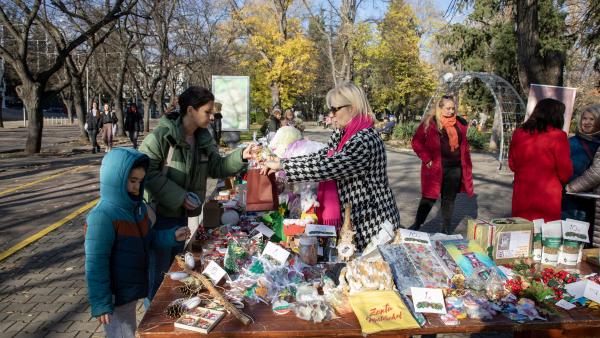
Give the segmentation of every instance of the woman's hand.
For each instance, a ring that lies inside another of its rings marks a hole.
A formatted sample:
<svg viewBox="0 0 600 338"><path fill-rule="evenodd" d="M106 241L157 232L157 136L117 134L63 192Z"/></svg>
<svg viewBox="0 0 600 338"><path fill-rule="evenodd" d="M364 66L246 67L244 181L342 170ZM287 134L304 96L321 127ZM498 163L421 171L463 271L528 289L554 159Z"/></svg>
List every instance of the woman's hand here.
<svg viewBox="0 0 600 338"><path fill-rule="evenodd" d="M432 164L432 161L428 161L430 162L426 163L426 167L429 168L431 168Z"/></svg>
<svg viewBox="0 0 600 338"><path fill-rule="evenodd" d="M184 201L183 206L186 210L194 210L198 208L199 206L194 201L189 198L187 195Z"/></svg>
<svg viewBox="0 0 600 338"><path fill-rule="evenodd" d="M191 237L191 232L189 228L186 225L185 227L181 227L176 230L175 233L175 240L178 241L184 241Z"/></svg>
<svg viewBox="0 0 600 338"><path fill-rule="evenodd" d="M246 160L254 159L253 158L257 155L259 148L260 147L256 144L251 144L245 148L244 149L242 154L242 158Z"/></svg>
<svg viewBox="0 0 600 338"><path fill-rule="evenodd" d="M97 317L98 321L102 324L106 325L110 323L110 314L106 313L107 314L103 314Z"/></svg>
<svg viewBox="0 0 600 338"><path fill-rule="evenodd" d="M269 175L270 174L278 171L281 170L281 163L279 158L277 157L272 157L265 161L263 162L261 168L261 174L265 175Z"/></svg>
<svg viewBox="0 0 600 338"><path fill-rule="evenodd" d="M565 191L569 193L573 192L573 190L568 183L565 187Z"/></svg>

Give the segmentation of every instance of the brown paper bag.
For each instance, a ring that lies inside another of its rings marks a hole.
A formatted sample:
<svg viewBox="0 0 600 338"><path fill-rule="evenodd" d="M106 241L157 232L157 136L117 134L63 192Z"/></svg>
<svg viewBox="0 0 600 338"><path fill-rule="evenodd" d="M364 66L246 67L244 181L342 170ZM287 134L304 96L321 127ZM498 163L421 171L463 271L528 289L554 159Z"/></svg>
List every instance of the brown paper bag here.
<svg viewBox="0 0 600 338"><path fill-rule="evenodd" d="M277 210L279 206L279 201L275 177L274 173L267 176L261 175L259 169L249 169L247 173L247 188L246 211L266 211Z"/></svg>

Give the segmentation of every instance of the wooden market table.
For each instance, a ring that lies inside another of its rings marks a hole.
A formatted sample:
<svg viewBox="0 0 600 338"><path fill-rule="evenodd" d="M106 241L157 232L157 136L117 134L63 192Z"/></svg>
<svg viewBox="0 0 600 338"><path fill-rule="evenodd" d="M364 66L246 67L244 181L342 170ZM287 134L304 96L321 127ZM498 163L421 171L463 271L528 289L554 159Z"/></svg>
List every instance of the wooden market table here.
<svg viewBox="0 0 600 338"><path fill-rule="evenodd" d="M515 337L600 337L600 309L593 309L578 307L570 311L556 308L557 314L549 317L547 321L536 320L531 322L520 324L512 321L501 314L496 315L492 320L486 321L470 319L461 320L459 326L447 326L442 323L438 315L425 315L428 322L423 328L397 331L388 331L368 336L385 336L406 337L419 334L450 333L505 332L514 332ZM334 320L317 324L299 319L291 312L285 315L277 315L272 312L271 307L264 304L247 305L243 311L254 319L254 323L245 326L233 316L228 314L222 319L208 336L215 337L251 337L255 338L270 337L362 337L361 330L355 315L351 313ZM166 277L160 287L149 308L146 312L137 330L137 337L197 337L202 334L182 329L174 328L174 320L167 317L164 312L168 304L175 299L183 297L176 289L181 283ZM590 273L593 267L585 262L579 265L581 273ZM170 271L180 271L175 261Z"/></svg>

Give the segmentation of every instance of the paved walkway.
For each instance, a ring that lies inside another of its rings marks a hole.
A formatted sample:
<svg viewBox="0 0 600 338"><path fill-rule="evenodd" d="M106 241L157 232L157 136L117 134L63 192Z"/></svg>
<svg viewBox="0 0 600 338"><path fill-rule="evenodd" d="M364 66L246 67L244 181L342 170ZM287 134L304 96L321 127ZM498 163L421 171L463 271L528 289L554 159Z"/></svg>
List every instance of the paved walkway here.
<svg viewBox="0 0 600 338"><path fill-rule="evenodd" d="M84 272L83 230L84 214L0 262L0 337L41 337L45 336L68 337L82 337L103 336L97 320L90 318ZM511 176L496 172L496 162L489 154L473 154L476 197L470 199L461 195L457 201L455 221L458 225L456 232L466 233L466 217L494 217L510 215ZM388 168L390 180L401 212L401 223L405 226L412 224L419 198L419 159L410 151L388 150ZM27 166L53 163L61 157L45 158L28 157L13 159L10 166L0 167L0 192L14 185L13 179L17 179L21 170L33 170ZM84 161L92 167L91 172L97 174L99 157L78 155L66 160L65 165L70 162ZM430 215L424 230L435 230L439 225L439 202ZM30 217L25 223L36 224L35 215L40 212L33 208L29 211L23 210L11 217ZM328 136L319 129L308 130L308 136L314 139L325 140ZM85 190L71 197L73 201L83 200L87 197ZM488 337L511 337L511 334L498 335L476 335ZM71 210L72 206L58 207L57 214L61 210ZM445 335L442 337L466 337L469 335ZM90 195L97 188L89 185ZM3 215L0 224L7 221L7 217ZM50 225L45 221L39 227ZM66 185L68 192L73 189Z"/></svg>

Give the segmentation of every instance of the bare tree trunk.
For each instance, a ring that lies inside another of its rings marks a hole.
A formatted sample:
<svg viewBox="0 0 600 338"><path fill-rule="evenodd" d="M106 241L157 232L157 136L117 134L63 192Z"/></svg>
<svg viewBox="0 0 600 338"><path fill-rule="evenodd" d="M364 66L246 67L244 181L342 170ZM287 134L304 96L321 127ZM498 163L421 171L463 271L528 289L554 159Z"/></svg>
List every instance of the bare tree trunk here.
<svg viewBox="0 0 600 338"><path fill-rule="evenodd" d="M541 46L539 35L538 4L538 0L517 0L517 28L518 46L517 55L519 80L524 93L527 95L530 84L535 83L562 86L563 82L563 72L565 61L565 56L563 52L557 51L547 51L543 57L540 52Z"/></svg>
<svg viewBox="0 0 600 338"><path fill-rule="evenodd" d="M41 146L43 126L43 116L41 106L41 100L43 91L40 83L30 82L29 83L25 83L17 87L17 92L22 101L27 111L28 123L28 134L25 149L25 153L30 154L39 153L41 150Z"/></svg>
<svg viewBox="0 0 600 338"><path fill-rule="evenodd" d="M275 83L271 83L270 87L272 96L272 107L276 107L276 106L281 108L280 105L280 90L279 86Z"/></svg>
<svg viewBox="0 0 600 338"><path fill-rule="evenodd" d="M149 132L149 128L150 120L151 110L150 106L152 102L152 99L150 95L149 97L143 100L144 118L144 130L145 132Z"/></svg>
<svg viewBox="0 0 600 338"><path fill-rule="evenodd" d="M118 120L117 125L118 123L118 135L122 136L126 136L124 128L124 116L123 103L122 90L115 98L115 105L114 103L115 110Z"/></svg>
<svg viewBox="0 0 600 338"><path fill-rule="evenodd" d="M71 89L73 97L73 102L80 132L80 139L86 140L88 139L87 130L85 130L86 115L89 107L85 107L84 93L83 88L83 84L80 77L75 76L71 76ZM91 96L90 106L93 100L94 96Z"/></svg>
<svg viewBox="0 0 600 338"><path fill-rule="evenodd" d="M72 124L73 120L73 99L68 97L67 95L61 95L62 97L63 104L64 104L67 111L67 115L68 119Z"/></svg>

